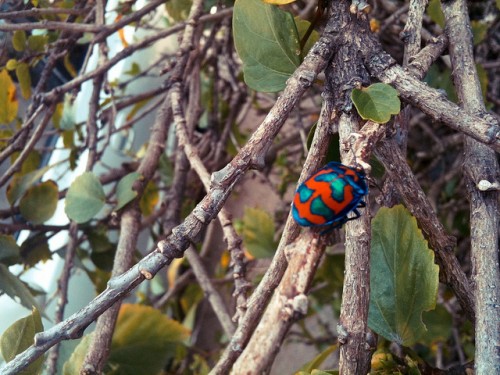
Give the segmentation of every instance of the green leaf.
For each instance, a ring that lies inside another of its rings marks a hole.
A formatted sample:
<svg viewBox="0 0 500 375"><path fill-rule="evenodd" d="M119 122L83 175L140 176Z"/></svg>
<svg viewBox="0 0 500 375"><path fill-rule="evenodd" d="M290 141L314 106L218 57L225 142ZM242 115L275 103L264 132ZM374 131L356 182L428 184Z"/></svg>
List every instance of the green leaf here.
<svg viewBox="0 0 500 375"><path fill-rule="evenodd" d="M476 66L477 72L481 87L483 98L486 102L488 86L489 81L487 72L481 64L476 64Z"/></svg>
<svg viewBox="0 0 500 375"><path fill-rule="evenodd" d="M21 52L25 50L26 46L26 35L25 31L21 30L18 30L13 33L12 40L12 44L15 51Z"/></svg>
<svg viewBox="0 0 500 375"><path fill-rule="evenodd" d="M173 181L174 170L174 166L171 160L167 157L165 153L164 153L160 156L158 169L159 171L161 180L165 185L167 188L171 186Z"/></svg>
<svg viewBox="0 0 500 375"><path fill-rule="evenodd" d="M41 261L45 261L51 259L52 255L48 244L47 238L44 233L39 233L35 235L30 237L24 241L21 245L21 256L25 265L31 267L35 265Z"/></svg>
<svg viewBox="0 0 500 375"><path fill-rule="evenodd" d="M450 100L456 103L458 101L451 77L451 70L447 68L441 70L437 64L433 64L429 69L425 78L424 81L428 83L432 87L445 91L449 100Z"/></svg>
<svg viewBox="0 0 500 375"><path fill-rule="evenodd" d="M106 271L111 271L112 269L115 253L116 245L109 240L106 227L104 226L100 226L96 227L91 227L85 230L86 236L92 250L90 257L93 263L100 269Z"/></svg>
<svg viewBox="0 0 500 375"><path fill-rule="evenodd" d="M128 203L132 201L137 195L136 191L132 190L133 184L138 180L143 178L140 173L136 172L132 172L123 177L119 182L117 186L116 192L117 200L117 205L114 209L117 211L124 207Z"/></svg>
<svg viewBox="0 0 500 375"><path fill-rule="evenodd" d="M285 86L288 79L300 63L300 47L297 29L292 15L272 5L266 4L260 0L236 0L233 12L233 28L235 47L243 63L244 78L247 85L256 91L269 92L281 91Z"/></svg>
<svg viewBox="0 0 500 375"><path fill-rule="evenodd" d="M17 244L15 240L12 236L0 234L0 263L1 263L7 266L13 265L21 262L20 252L20 248Z"/></svg>
<svg viewBox="0 0 500 375"><path fill-rule="evenodd" d="M369 327L387 339L406 346L411 346L425 333L426 328L422 321L422 312L432 310L435 306L437 293L439 268L434 263L434 253L429 249L426 241L417 225L416 220L401 204L392 208L381 208L372 222L371 275L371 291L369 315Z"/></svg>
<svg viewBox="0 0 500 375"><path fill-rule="evenodd" d="M0 264L0 291L2 291L11 298L22 305L28 309L32 309L33 306L38 307L37 303L27 287L19 278L12 274L4 264Z"/></svg>
<svg viewBox="0 0 500 375"><path fill-rule="evenodd" d="M433 22L434 22L444 29L445 25L445 20L443 12L442 12L440 0L430 0L427 9L427 13Z"/></svg>
<svg viewBox="0 0 500 375"><path fill-rule="evenodd" d="M489 27L490 26L486 23L481 21L476 20L472 20L471 23L471 27L473 35L473 41L474 45L477 45L481 43L486 37Z"/></svg>
<svg viewBox="0 0 500 375"><path fill-rule="evenodd" d="M16 117L18 112L18 102L16 96L16 88L7 70L3 69L0 72L0 124L8 124L13 121Z"/></svg>
<svg viewBox="0 0 500 375"><path fill-rule="evenodd" d="M437 305L435 309L428 312L423 312L423 320L427 328L427 330L423 336L418 341L429 346L438 341L445 342L450 336L452 331L453 325L453 321L451 316L449 312L441 305Z"/></svg>
<svg viewBox="0 0 500 375"><path fill-rule="evenodd" d="M340 161L341 157L340 156L340 138L338 133L334 133L331 137L327 152L326 153L325 162L336 161ZM317 126L316 122L311 128L308 134L307 143L307 149L310 150L314 136Z"/></svg>
<svg viewBox="0 0 500 375"><path fill-rule="evenodd" d="M29 99L31 96L31 79L30 70L28 64L24 63L18 63L16 69L16 75L18 79L21 90L21 93L24 99Z"/></svg>
<svg viewBox="0 0 500 375"><path fill-rule="evenodd" d="M58 199L58 186L54 181L49 180L28 189L21 199L19 206L21 215L33 224L40 224L50 219L54 214L57 207Z"/></svg>
<svg viewBox="0 0 500 375"><path fill-rule="evenodd" d="M243 243L249 254L258 259L265 258L271 258L274 254L277 247L277 243L274 239L275 229L273 218L266 212L257 208L245 208L244 216L242 218L240 227L243 239Z"/></svg>
<svg viewBox="0 0 500 375"><path fill-rule="evenodd" d="M393 114L398 114L400 110L400 102L397 91L389 85L381 83L376 83L366 88L358 89L352 89L351 98L359 114L363 119L385 124Z"/></svg>
<svg viewBox="0 0 500 375"><path fill-rule="evenodd" d="M301 371L308 373L312 371L313 371L323 364L323 363L334 351L338 349L338 344L335 344L328 347L322 352L316 356L313 360L309 362L301 368Z"/></svg>
<svg viewBox="0 0 500 375"><path fill-rule="evenodd" d="M18 354L24 351L34 343L34 335L39 332L43 331L43 326L40 314L36 308L33 308L32 313L29 315L16 321L4 332L0 338L0 347L2 355L7 362L10 362ZM45 357L41 356L25 369L18 374L27 375L35 375L41 373Z"/></svg>
<svg viewBox="0 0 500 375"><path fill-rule="evenodd" d="M78 223L84 223L96 216L105 204L105 194L102 186L98 178L92 172L86 172L75 179L68 190L65 201L65 211L68 217Z"/></svg>
<svg viewBox="0 0 500 375"><path fill-rule="evenodd" d="M301 19L302 18L296 17L294 18L299 36L299 40L302 40L308 29L311 24L309 21ZM319 38L319 33L315 30L313 30L307 40L303 48L302 52L302 56L305 56L309 51L314 44Z"/></svg>

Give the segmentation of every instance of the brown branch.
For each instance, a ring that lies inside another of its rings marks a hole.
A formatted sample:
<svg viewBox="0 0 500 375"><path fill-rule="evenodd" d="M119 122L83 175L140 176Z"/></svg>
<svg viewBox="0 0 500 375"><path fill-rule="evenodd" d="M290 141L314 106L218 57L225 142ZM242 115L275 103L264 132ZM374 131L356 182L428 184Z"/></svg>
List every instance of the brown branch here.
<svg viewBox="0 0 500 375"><path fill-rule="evenodd" d="M31 23L18 23L14 24L10 23L4 23L0 24L0 31L6 31L4 32L15 31L21 31L42 30L56 30L63 31L69 33L86 33L84 32L95 33L100 31L103 29L101 27L94 25L75 23L71 23L55 21L50 21L44 20L37 23L29 22Z"/></svg>
<svg viewBox="0 0 500 375"><path fill-rule="evenodd" d="M77 88L86 81L92 79L97 76L108 70L125 58L131 55L136 51L147 47L159 40L183 30L187 24L185 23L180 23L166 30L161 31L149 37L144 38L143 40L137 43L133 44L119 52L103 65L93 71L80 75L72 80L42 95L42 102L52 102L57 101L59 97L65 93ZM200 17L200 22L204 23L213 21L222 17L227 17L231 15L232 9L226 9L214 14L205 15Z"/></svg>
<svg viewBox="0 0 500 375"><path fill-rule="evenodd" d="M68 232L69 236L64 262L64 266L58 281L58 294L59 298L56 307L54 315L54 323L56 324L63 321L65 308L68 301L68 287L72 269L73 267L73 261L78 244L77 236L78 230L78 226L75 222L71 222L70 227ZM47 361L47 372L52 375L57 373L57 363L59 355L59 351L60 343L57 343L50 351Z"/></svg>
<svg viewBox="0 0 500 375"><path fill-rule="evenodd" d="M383 82L391 85L398 90L400 96L406 101L421 110L435 120L442 122L446 125L469 136L478 141L487 145L495 151L500 152L500 127L498 123L492 116L486 115L479 116L464 110L455 104L444 98L442 93L437 90L431 88L408 73L401 67L386 53L382 49L379 42L368 36L364 41L366 45L362 52L365 56L365 63L370 72Z"/></svg>
<svg viewBox="0 0 500 375"><path fill-rule="evenodd" d="M238 315L236 317L238 320L242 315L246 305L246 293L249 287L249 283L245 280L246 267L244 254L241 245L241 239L237 234L232 224L231 216L223 206L218 215L224 235L224 239L228 245L231 257L231 265L234 269L233 275L235 283L235 291L234 295L236 298ZM210 189L210 175L203 163L198 153L189 140L186 124L181 104L180 86L174 85L171 93L172 109L180 146L183 150L191 166L196 172L203 184L207 193Z"/></svg>
<svg viewBox="0 0 500 375"><path fill-rule="evenodd" d="M481 181L486 181L490 184L499 182L500 173L497 156L493 150L469 137L465 137L464 175L468 192L470 205L471 250L472 276L475 294L474 302L476 307L475 344L475 370L477 374L489 374L500 373L500 316L499 312L500 290L500 270L498 265L499 255L498 239L499 223L498 209L499 203L499 190L486 192L481 190L480 185ZM484 115L486 111L474 60L471 28L466 1L453 0L441 3L446 22L445 31L449 39L449 49L453 70L453 80L461 106L470 112Z"/></svg>
<svg viewBox="0 0 500 375"><path fill-rule="evenodd" d="M91 12L91 8L79 9L55 8L34 8L30 9L17 11L5 12L0 13L0 19L11 19L22 18L43 16L50 15L66 14L78 16L85 15Z"/></svg>
<svg viewBox="0 0 500 375"><path fill-rule="evenodd" d="M370 242L371 238L369 205L367 201L367 207L363 209L363 214L359 220L347 222L345 226L345 265L341 311L337 330L339 335L340 351L339 374L364 374L369 373L371 353L376 349L376 343L371 342L368 327L368 315L370 292ZM359 121L355 115L344 115L340 117L339 127L340 141L343 145L349 138L350 134L358 130L359 126ZM356 161L352 155L346 155L342 157L343 164L353 165ZM360 152L354 149L355 153Z"/></svg>
<svg viewBox="0 0 500 375"><path fill-rule="evenodd" d="M288 265L281 281L270 302L259 324L253 333L252 338L243 352L234 364L231 374L260 374L269 373L270 368L282 344L286 334L294 322L306 315L308 310L308 299L306 295L308 291L326 245L322 237L309 230L295 241L287 245L284 250Z"/></svg>
<svg viewBox="0 0 500 375"><path fill-rule="evenodd" d="M224 301L219 292L215 288L203 263L202 259L199 255L194 247L190 246L185 252L185 256L189 263L198 282L223 328L226 335L229 337L234 333L235 327L231 319L230 314Z"/></svg>
<svg viewBox="0 0 500 375"><path fill-rule="evenodd" d="M253 334L263 312L274 291L281 281L286 270L287 264L285 249L297 236L299 230L298 226L289 214L277 249L271 264L263 278L249 300L246 313L240 321L236 331L217 364L209 374L216 375L224 375L228 373L234 363L245 349L250 340L261 340ZM310 151L304 165L298 184L302 182L321 166L330 140L330 122L334 116L332 103L327 100L323 105L318 124L311 146ZM284 336L279 334L275 336L275 344L280 343ZM274 357L270 359L272 364Z"/></svg>
<svg viewBox="0 0 500 375"><path fill-rule="evenodd" d="M196 241L201 232L216 215L225 202L235 185L249 168L261 166L264 156L288 115L305 91L312 85L318 73L322 71L332 52L334 43L334 36L328 29L311 50L301 65L288 80L286 88L266 117L247 143L233 160L226 167L212 175L212 184L210 190L184 222L172 230L172 234L165 240L159 242L156 250L147 256L122 275L112 278L108 283L108 288L81 310L61 323L36 336L34 344L1 368L3 375L15 374L27 366L51 347L62 340L81 337L83 330L108 308L126 295L146 278L150 278L176 257L181 257L190 242ZM290 230L292 223L285 229Z"/></svg>

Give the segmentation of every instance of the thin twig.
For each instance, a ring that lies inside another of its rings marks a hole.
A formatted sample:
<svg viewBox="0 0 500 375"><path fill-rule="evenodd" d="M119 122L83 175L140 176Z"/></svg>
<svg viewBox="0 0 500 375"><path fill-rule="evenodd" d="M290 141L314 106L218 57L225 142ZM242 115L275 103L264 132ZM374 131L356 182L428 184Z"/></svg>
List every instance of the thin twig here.
<svg viewBox="0 0 500 375"><path fill-rule="evenodd" d="M70 227L68 232L69 236L68 245L67 243L63 270L62 271L58 281L58 294L59 298L56 307L54 315L54 323L56 324L63 321L65 308L68 301L68 288L72 267L73 269L73 261L76 251L78 243L77 237L78 231L78 226L75 222L71 222ZM50 374L57 374L57 363L59 355L59 351L60 343L57 343L50 351L47 361L47 372Z"/></svg>

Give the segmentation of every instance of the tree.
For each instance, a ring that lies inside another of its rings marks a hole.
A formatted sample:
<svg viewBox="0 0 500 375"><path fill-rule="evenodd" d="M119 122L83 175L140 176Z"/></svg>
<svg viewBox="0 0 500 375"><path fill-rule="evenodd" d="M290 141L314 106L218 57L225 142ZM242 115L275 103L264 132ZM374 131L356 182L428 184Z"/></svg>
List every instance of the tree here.
<svg viewBox="0 0 500 375"><path fill-rule="evenodd" d="M0 344L6 363L1 373L40 372L47 352L47 371L54 374L64 361L58 352L61 341L84 337L64 365L64 373L177 373L248 374L269 372L279 350L292 338L316 348L319 356L301 358L302 373L323 373L318 369L333 351L339 354L339 374L430 373L461 371L473 365L478 374L492 374L500 371L499 342L498 192L500 136L497 61L498 3L450 1L395 3L272 1L280 6L254 0L218 1L152 1L141 7L137 3L37 2L4 5L0 26L4 42L0 73L1 177L8 207L2 210L0 266L3 292L34 311L4 331ZM343 161L327 170L329 178L339 178L337 204L349 203L353 184L369 181L370 193L333 218L338 230L318 225L300 229L288 208L297 179L300 184L329 160ZM58 285L54 326L43 331L41 315L45 313L13 264L29 269L58 256L65 259ZM98 295L76 314L65 316L69 282L76 269L86 272ZM255 208L238 188L252 169L266 187ZM242 125L264 114L265 118L247 135ZM282 199L271 212L268 206L272 193ZM237 220L231 216L245 204L250 205ZM91 334L83 332L95 320L97 325ZM225 245L216 245L218 227ZM339 319L334 333L328 324ZM149 52L160 43L162 53ZM168 265L167 278L158 273ZM56 213L64 206L65 217Z"/></svg>

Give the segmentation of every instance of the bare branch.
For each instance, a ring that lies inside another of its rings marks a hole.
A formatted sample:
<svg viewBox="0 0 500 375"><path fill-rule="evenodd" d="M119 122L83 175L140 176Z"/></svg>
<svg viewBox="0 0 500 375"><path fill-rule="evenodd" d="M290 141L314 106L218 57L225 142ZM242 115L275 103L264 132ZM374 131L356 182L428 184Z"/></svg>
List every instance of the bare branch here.
<svg viewBox="0 0 500 375"><path fill-rule="evenodd" d="M498 241L499 219L498 213L499 191L482 191L479 187L480 181L486 181L491 184L499 182L500 173L497 156L494 151L473 139L465 137L465 150L464 171L469 196L470 212L472 277L475 294L476 319L475 334L476 343L475 354L475 371L479 374L489 374L500 373L500 351L498 346L500 341L500 316L499 312L500 290L500 270L498 265L499 253ZM453 69L453 81L462 107L472 113L484 115L486 112L473 54L473 47L471 28L466 1L452 0L442 4L446 22L445 31L450 41L449 48Z"/></svg>
<svg viewBox="0 0 500 375"><path fill-rule="evenodd" d="M232 367L232 374L255 374L268 373L276 355L279 350L287 332L293 323L307 314L308 308L308 300L306 295L326 245L321 237L309 230L295 241L286 246L284 250L288 265L283 277L268 306L262 318L245 350Z"/></svg>

